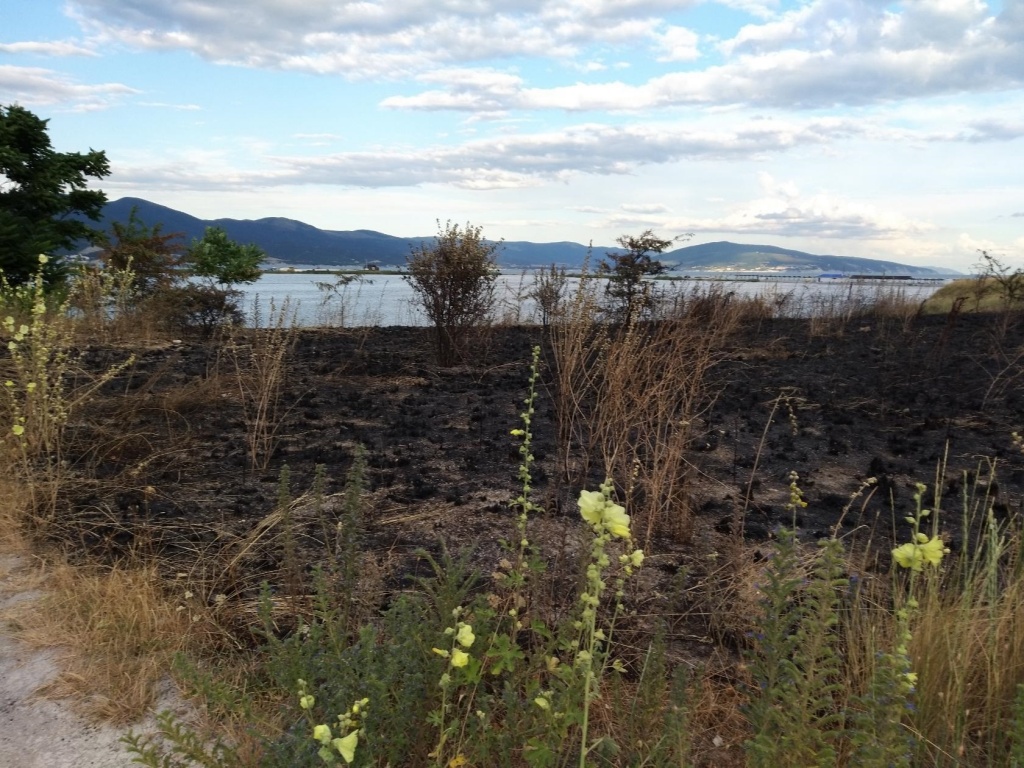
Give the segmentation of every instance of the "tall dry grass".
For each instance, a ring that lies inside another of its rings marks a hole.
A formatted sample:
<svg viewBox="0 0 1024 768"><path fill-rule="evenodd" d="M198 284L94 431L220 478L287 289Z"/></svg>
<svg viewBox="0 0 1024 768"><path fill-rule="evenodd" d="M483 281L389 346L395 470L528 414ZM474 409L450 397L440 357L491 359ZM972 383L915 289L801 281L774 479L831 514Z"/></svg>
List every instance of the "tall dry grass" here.
<svg viewBox="0 0 1024 768"><path fill-rule="evenodd" d="M585 278L560 319L552 325L551 343L562 470L579 485L598 465L605 476L614 478L637 523L637 532L646 547L656 534L685 539L691 534L692 513L689 491L692 470L686 456L701 417L714 401L707 376L724 353L724 345L745 314L745 304L717 290L696 290L675 296L671 307L649 322L632 321L619 325L602 322L602 309L596 282Z"/></svg>
<svg viewBox="0 0 1024 768"><path fill-rule="evenodd" d="M227 343L227 354L233 366L238 393L245 416L247 435L247 445L251 469L266 471L280 438L283 421L290 406L284 402L284 392L290 370L289 358L297 339L296 313L287 299L279 308L271 301L267 326L262 327L259 303L255 304L253 314L255 328L250 330L236 329Z"/></svg>

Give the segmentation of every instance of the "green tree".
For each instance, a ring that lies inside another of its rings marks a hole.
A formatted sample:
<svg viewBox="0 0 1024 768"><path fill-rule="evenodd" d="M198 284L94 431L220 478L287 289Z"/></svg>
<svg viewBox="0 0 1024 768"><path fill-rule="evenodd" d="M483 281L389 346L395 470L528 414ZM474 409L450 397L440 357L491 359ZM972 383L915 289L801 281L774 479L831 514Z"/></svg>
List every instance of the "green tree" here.
<svg viewBox="0 0 1024 768"><path fill-rule="evenodd" d="M100 221L107 197L102 191L87 189L88 178L100 179L110 174L109 165L104 152L91 150L87 153L62 153L54 151L47 133L48 121L17 105L0 106L0 267L10 284L20 284L31 278L39 265L38 256L42 253L52 255L59 250L70 250L83 241L99 243L103 233L88 226L82 219ZM52 257L47 265L49 281L53 281L64 274L60 260Z"/></svg>
<svg viewBox="0 0 1024 768"><path fill-rule="evenodd" d="M407 273L405 277L416 293L416 301L435 327L435 337L439 365L450 366L462 359L466 351L466 342L472 330L486 320L493 306L495 284L498 273L496 255L502 244L488 242L484 239L481 227L468 224L463 228L449 220L444 226L438 220L438 234L433 245L422 244L413 250L407 260Z"/></svg>
<svg viewBox="0 0 1024 768"><path fill-rule="evenodd" d="M241 244L231 240L221 227L207 227L202 239L194 239L189 249L187 258L193 274L206 278L222 287L240 283L253 283L261 276L260 264L266 257L265 252L254 244Z"/></svg>
<svg viewBox="0 0 1024 768"><path fill-rule="evenodd" d="M653 298L643 281L645 277L664 273L669 268L661 262L652 258L652 254L662 254L675 240L665 240L658 237L649 229L637 237L623 235L616 240L626 253L607 253L600 266L600 271L608 275L606 293L615 303L617 311L626 322L653 308Z"/></svg>
<svg viewBox="0 0 1024 768"><path fill-rule="evenodd" d="M133 285L137 294L144 297L175 284L182 275L178 268L183 263L184 254L181 242L182 233L162 234L162 224L147 225L139 218L137 206L133 206L127 222L113 222L112 227L112 237L107 240L101 257L107 266L119 270L130 270L134 274Z"/></svg>

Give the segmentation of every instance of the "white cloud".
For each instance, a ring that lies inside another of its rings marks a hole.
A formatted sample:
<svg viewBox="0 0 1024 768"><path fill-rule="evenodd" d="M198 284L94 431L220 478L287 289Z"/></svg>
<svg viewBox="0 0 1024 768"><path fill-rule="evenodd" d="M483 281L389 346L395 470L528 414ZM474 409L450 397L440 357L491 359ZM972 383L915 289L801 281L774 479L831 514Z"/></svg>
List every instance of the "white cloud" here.
<svg viewBox="0 0 1024 768"><path fill-rule="evenodd" d="M795 183L777 181L768 174L760 174L763 197L734 206L721 216L677 219L678 225L693 232L730 232L740 234L758 234L758 236L820 238L847 240L896 240L919 236L936 228L931 222L906 217L870 204L846 200L826 193L804 196Z"/></svg>
<svg viewBox="0 0 1024 768"><path fill-rule="evenodd" d="M719 44L727 62L700 70L668 72L638 84L619 82L585 83L547 87L530 87L525 83L497 88L480 83L472 101L460 101L442 90L387 101L385 105L421 109L473 109L475 104L485 104L487 109L644 110L687 105L721 105L736 104L790 108L812 108L883 103L909 98L1018 89L1024 82L1024 0L1007 0L999 17L986 17L979 0L914 0L900 15L868 0L816 0L769 22L744 26L736 36ZM696 42L683 27L671 27L655 39L674 52L661 57L689 61L699 56Z"/></svg>
<svg viewBox="0 0 1024 768"><path fill-rule="evenodd" d="M620 209L628 213L649 214L657 214L670 212L670 208L662 204L655 203L653 204L621 204Z"/></svg>
<svg viewBox="0 0 1024 768"><path fill-rule="evenodd" d="M114 181L133 184L142 182L181 188L192 179L196 189L317 184L364 187L414 187L430 183L468 189L506 189L532 187L548 181L564 181L576 175L620 176L633 174L639 167L685 160L748 160L803 146L816 147L832 139L833 134L853 135L857 127L833 119L792 124L781 121L765 124L756 123L732 129L696 130L670 125L642 125L616 126L585 124L548 132L502 135L469 141L457 146L427 146L416 149L379 148L368 151L332 153L313 156L270 156L273 166L257 171L215 170L207 157L197 163L181 157L158 167L140 163L115 169ZM268 156L264 147L254 147L254 156Z"/></svg>
<svg viewBox="0 0 1024 768"><path fill-rule="evenodd" d="M610 217L608 226L650 226L669 231L685 231L699 233L725 233L748 236L817 238L848 240L898 240L920 236L937 228L932 222L913 219L869 203L848 200L827 191L805 196L793 182L781 182L762 172L758 177L763 193L760 197L730 206L721 214L710 216L680 216Z"/></svg>
<svg viewBox="0 0 1024 768"><path fill-rule="evenodd" d="M139 93L136 89L120 83L109 83L94 85L85 85L74 82L67 76L49 69L0 65L0 103L17 102L27 106L48 106L56 104L66 104L77 110L84 111L107 108L126 96Z"/></svg>
<svg viewBox="0 0 1024 768"><path fill-rule="evenodd" d="M669 26L665 31L657 34L657 42L663 52L657 59L663 62L694 61L701 56L698 46L699 36L688 28L676 26Z"/></svg>
<svg viewBox="0 0 1024 768"><path fill-rule="evenodd" d="M0 53L15 54L29 54L52 57L71 56L87 56L94 57L98 55L96 51L90 48L84 47L76 43L64 41L50 41L46 42L32 41L10 43L0 43Z"/></svg>

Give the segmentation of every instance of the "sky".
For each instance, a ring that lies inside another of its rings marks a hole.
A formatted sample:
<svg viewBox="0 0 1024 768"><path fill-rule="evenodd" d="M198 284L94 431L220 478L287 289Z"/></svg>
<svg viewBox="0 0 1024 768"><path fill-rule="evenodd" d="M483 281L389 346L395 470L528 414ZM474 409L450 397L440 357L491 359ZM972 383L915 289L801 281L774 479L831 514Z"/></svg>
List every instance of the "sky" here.
<svg viewBox="0 0 1024 768"><path fill-rule="evenodd" d="M283 216L331 230L370 229L402 237L429 236L446 220L479 225L490 239L606 244L650 229L664 239L691 235L690 244L724 240L970 271L984 248L1012 266L1024 266L1024 0L804 0L20 0L0 0L0 105L18 104L49 120L49 135L57 151L105 150L113 172L96 185L112 199L136 196L206 219Z"/></svg>

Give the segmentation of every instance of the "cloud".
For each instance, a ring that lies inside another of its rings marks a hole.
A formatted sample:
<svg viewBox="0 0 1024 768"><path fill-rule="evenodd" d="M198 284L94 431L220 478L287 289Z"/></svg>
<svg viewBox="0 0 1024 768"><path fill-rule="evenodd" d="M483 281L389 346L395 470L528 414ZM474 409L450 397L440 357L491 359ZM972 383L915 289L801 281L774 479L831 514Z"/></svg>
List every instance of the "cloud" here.
<svg viewBox="0 0 1024 768"><path fill-rule="evenodd" d="M44 42L26 41L11 43L0 43L0 53L17 54L30 54L53 57L70 56L87 56L94 57L98 55L96 51L78 44L64 41L56 41Z"/></svg>
<svg viewBox="0 0 1024 768"><path fill-rule="evenodd" d="M1024 212L1016 212L1012 214L1011 213L1011 218L1024 218Z"/></svg>
<svg viewBox="0 0 1024 768"><path fill-rule="evenodd" d="M898 213L869 204L847 200L828 193L822 193L806 196L792 182L781 182L762 172L758 178L763 193L760 197L732 206L717 216L612 215L601 224L611 227L645 226L665 231L684 231L696 233L725 233L748 236L795 237L852 240L899 240L910 237L917 237L936 228L932 223L905 217Z"/></svg>
<svg viewBox="0 0 1024 768"><path fill-rule="evenodd" d="M762 174L760 180L764 196L736 206L720 217L679 219L678 227L693 232L728 232L740 234L841 239L890 240L919 235L935 229L930 222L915 220L870 204L850 201L823 192L805 197L794 184L780 184L766 174Z"/></svg>
<svg viewBox="0 0 1024 768"><path fill-rule="evenodd" d="M691 30L683 27L669 26L666 30L657 35L657 42L663 52L658 58L659 61L666 62L691 61L698 59L701 55L698 46L699 36Z"/></svg>
<svg viewBox="0 0 1024 768"><path fill-rule="evenodd" d="M996 141L1010 141L1024 137L1024 121L1010 122L1000 120L991 119L970 122L968 130L958 133L955 140L973 143L982 143Z"/></svg>
<svg viewBox="0 0 1024 768"><path fill-rule="evenodd" d="M221 189L314 184L365 187L412 187L429 184L447 185L465 189L502 189L531 187L584 174L603 176L629 175L642 166L690 159L747 160L803 146L815 146L828 142L833 135L853 135L857 127L836 119L790 124L780 121L765 124L755 123L735 129L696 130L670 125L640 125L614 126L583 124L549 132L503 135L465 142L456 146L435 145L410 150L382 148L367 151L334 153L311 156L274 156L268 169L246 172L213 170L208 163L178 159L158 167L140 164L115 169L115 181L127 183L151 183L181 189L192 183L196 189Z"/></svg>
<svg viewBox="0 0 1024 768"><path fill-rule="evenodd" d="M85 111L106 108L119 101L123 97L140 93L135 89L120 83L109 83L94 85L83 85L74 82L66 75L48 69L0 65L0 103L16 102L29 106L47 106L60 103L69 104L73 109Z"/></svg>
<svg viewBox="0 0 1024 768"><path fill-rule="evenodd" d="M213 62L251 67L339 74L354 78L407 76L433 67L527 56L571 60L592 42L623 44L650 36L660 21L650 14L679 5L675 2L594 2L575 0L400 0L349 2L342 0L310 0L300 5L276 0L196 0L186 3L169 3L164 0L77 0L68 11L99 42L114 42L144 50L187 50Z"/></svg>
<svg viewBox="0 0 1024 768"><path fill-rule="evenodd" d="M479 83L472 101L460 102L442 90L385 100L384 106L421 109L474 109L476 104L486 104L488 109L552 109L576 111L644 110L691 105L739 105L809 109L885 103L908 98L1013 90L1024 86L1024 0L1007 0L999 17L986 17L986 7L977 0L908 0L900 14L868 0L816 0L768 22L744 26L733 38L718 43L726 62L701 69L669 72L640 83L612 81L537 88L521 83L498 88ZM661 59L692 60L698 56L696 36L684 28L669 26L663 33L652 33L664 52Z"/></svg>
<svg viewBox="0 0 1024 768"><path fill-rule="evenodd" d="M666 206L662 204L623 204L619 207L624 211L630 213L649 214L667 213L671 210Z"/></svg>

